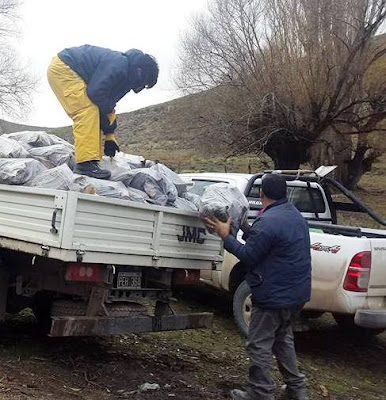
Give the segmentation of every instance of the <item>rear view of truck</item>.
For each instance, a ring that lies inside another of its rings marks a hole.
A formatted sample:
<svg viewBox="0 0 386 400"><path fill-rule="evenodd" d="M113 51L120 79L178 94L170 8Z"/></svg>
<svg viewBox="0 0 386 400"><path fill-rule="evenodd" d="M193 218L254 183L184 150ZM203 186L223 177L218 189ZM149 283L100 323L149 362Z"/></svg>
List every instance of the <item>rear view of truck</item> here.
<svg viewBox="0 0 386 400"><path fill-rule="evenodd" d="M32 308L42 328L52 336L108 335L129 332L159 331L210 327L212 322L212 313L177 315L172 312L173 290L182 285L198 284L201 270L211 270L222 261L222 245L219 239L207 233L196 213L148 204L142 204L116 199L108 199L86 194L54 190L0 185L0 242L1 272L0 276L1 316L5 311L16 312L28 306Z"/></svg>
<svg viewBox="0 0 386 400"><path fill-rule="evenodd" d="M310 232L313 273L311 301L306 306L306 310L322 311L330 311L341 328L352 329L364 329L368 333L376 334L386 328L386 275L385 271L386 259L386 235L384 231L337 226L314 222L310 222L311 228Z"/></svg>

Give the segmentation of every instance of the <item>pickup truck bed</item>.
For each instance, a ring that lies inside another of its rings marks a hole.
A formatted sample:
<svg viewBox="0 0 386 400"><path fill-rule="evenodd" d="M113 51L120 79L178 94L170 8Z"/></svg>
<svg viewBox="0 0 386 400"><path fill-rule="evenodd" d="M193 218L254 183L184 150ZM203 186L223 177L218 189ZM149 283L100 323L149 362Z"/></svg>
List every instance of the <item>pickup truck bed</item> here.
<svg viewBox="0 0 386 400"><path fill-rule="evenodd" d="M0 247L68 262L77 262L122 265L133 265L141 267L163 267L167 268L212 270L213 263L222 262L222 250L221 241L213 235L206 235L204 227L197 217L196 213L172 208L101 197L94 195L47 189L0 185Z"/></svg>

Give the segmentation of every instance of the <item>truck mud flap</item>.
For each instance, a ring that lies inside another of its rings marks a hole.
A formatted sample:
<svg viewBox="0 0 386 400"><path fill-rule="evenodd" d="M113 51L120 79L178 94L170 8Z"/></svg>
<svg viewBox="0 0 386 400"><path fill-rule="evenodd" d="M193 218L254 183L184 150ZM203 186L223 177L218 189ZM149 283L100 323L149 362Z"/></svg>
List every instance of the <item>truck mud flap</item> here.
<svg viewBox="0 0 386 400"><path fill-rule="evenodd" d="M84 316L76 317L67 316L63 317L52 317L52 321L51 330L49 336L54 337L83 336L97 336L118 335L133 332L151 332L181 330L205 328L211 328L213 320L213 313L196 313L190 314L155 316L107 317L88 317Z"/></svg>

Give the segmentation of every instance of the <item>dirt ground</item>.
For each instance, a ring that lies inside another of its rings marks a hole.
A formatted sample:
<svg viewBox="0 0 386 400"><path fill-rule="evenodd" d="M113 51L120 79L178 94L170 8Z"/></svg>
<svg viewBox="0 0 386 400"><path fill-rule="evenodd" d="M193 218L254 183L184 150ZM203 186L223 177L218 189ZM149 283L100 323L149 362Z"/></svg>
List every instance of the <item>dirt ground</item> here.
<svg viewBox="0 0 386 400"><path fill-rule="evenodd" d="M136 335L131 334L109 338L91 338L53 339L39 336L32 316L28 314L10 318L0 326L0 399L59 399L99 399L103 400L118 399L193 399L227 399L230 388L242 386L246 378L248 360L244 348L244 340L239 334L232 320L229 298L206 290L186 292L177 308L180 312L212 311L216 314L213 329ZM386 333L365 343L350 334L340 332L328 316L316 321L309 332L297 334L296 341L301 370L307 374L311 399L386 399ZM140 391L139 386L145 383L158 383L160 388L154 391ZM279 388L281 383L275 366L273 372Z"/></svg>

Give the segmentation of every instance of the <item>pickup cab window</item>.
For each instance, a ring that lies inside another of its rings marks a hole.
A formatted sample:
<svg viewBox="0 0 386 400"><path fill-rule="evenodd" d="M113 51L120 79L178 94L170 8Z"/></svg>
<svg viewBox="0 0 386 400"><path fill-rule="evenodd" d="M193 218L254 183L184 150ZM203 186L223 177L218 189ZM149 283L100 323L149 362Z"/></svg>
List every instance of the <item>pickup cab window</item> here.
<svg viewBox="0 0 386 400"><path fill-rule="evenodd" d="M305 187L289 187L287 190L287 196L289 200L300 212L307 213L324 213L326 210L324 199L320 190L312 188L309 189Z"/></svg>
<svg viewBox="0 0 386 400"><path fill-rule="evenodd" d="M206 187L217 183L227 183L229 182L221 181L201 180L193 179L192 182L193 182L193 186L188 189L190 193L196 194L200 196L202 196Z"/></svg>
<svg viewBox="0 0 386 400"><path fill-rule="evenodd" d="M324 199L320 190L314 188L302 187L294 187L288 186L287 191L287 197L290 202L302 213L316 213L321 214L326 212L326 207ZM254 185L251 190L248 196L248 200L252 208L256 210L261 208L260 193L260 185Z"/></svg>

